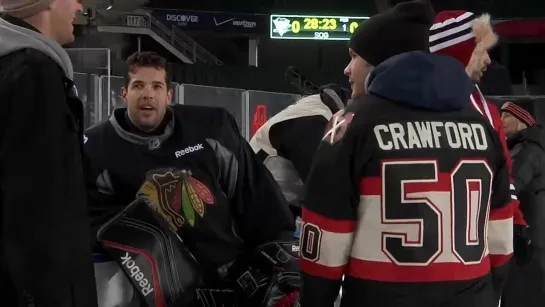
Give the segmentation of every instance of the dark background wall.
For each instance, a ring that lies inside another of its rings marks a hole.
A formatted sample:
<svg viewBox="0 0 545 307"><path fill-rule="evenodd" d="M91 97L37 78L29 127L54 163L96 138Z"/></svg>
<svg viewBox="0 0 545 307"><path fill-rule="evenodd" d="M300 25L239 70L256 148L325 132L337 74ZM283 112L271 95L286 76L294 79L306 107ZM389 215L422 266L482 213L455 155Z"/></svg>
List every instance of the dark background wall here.
<svg viewBox="0 0 545 307"><path fill-rule="evenodd" d="M350 0L338 0L334 1L320 0L234 0L227 1L215 0L183 1L160 0L151 0L148 5L152 7L156 7L197 10L207 10L256 13L308 13L315 14L319 13L330 14L372 15L377 13L377 0L371 0L356 1ZM538 0L431 0L436 10L453 9L461 9L470 10L476 12L489 12L495 16L505 18L542 17L545 10L545 1ZM388 3L393 4L404 0L392 0ZM379 0L378 3L385 2L387 0Z"/></svg>
<svg viewBox="0 0 545 307"><path fill-rule="evenodd" d="M297 88L286 84L284 74L287 68L294 67L310 81L319 85L331 82L347 85L343 70L348 63L347 42L329 41L271 40L266 34L255 38L259 40L259 68L248 67L248 37L213 33L185 32L224 62L225 66L220 68L198 65L184 65L152 39L148 37L142 37L142 49L158 51L172 62L172 73L175 82L266 90L297 92ZM153 8L165 8L185 10L198 10L264 14L306 14L371 16L377 13L379 7L391 5L402 1L370 0L361 1L337 0L333 1L319 0L232 0L228 1L212 0L186 1L152 0L142 5ZM516 84L523 83L523 75L530 84L545 84L545 44L537 42L528 43L503 41L491 52L491 56L496 64L490 69L488 80L507 78L507 83L511 81ZM431 0L437 12L446 9L462 9L477 12L489 12L496 18L527 17L541 17L545 11L545 0ZM79 38L75 46L90 47L114 47L115 58L122 60L137 49L136 36L115 34L107 35L90 32ZM503 89L492 94L507 93L511 90ZM115 3L130 0L117 0Z"/></svg>

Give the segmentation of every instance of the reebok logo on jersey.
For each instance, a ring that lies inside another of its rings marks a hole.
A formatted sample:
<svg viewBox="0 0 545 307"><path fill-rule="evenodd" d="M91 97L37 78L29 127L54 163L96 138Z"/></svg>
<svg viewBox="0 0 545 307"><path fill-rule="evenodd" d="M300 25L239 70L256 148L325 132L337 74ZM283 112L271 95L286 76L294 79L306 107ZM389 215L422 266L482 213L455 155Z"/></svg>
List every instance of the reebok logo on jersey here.
<svg viewBox="0 0 545 307"><path fill-rule="evenodd" d="M182 150L176 151L175 154L176 158L179 158L189 153L197 151L204 149L203 144L199 143L199 144L192 146L190 146Z"/></svg>
<svg viewBox="0 0 545 307"><path fill-rule="evenodd" d="M141 269L136 264L128 252L127 251L125 256L121 257L122 265L126 267L129 270L131 278L133 278L137 283L140 287L142 293L145 297L155 290L151 286L151 284L141 271Z"/></svg>

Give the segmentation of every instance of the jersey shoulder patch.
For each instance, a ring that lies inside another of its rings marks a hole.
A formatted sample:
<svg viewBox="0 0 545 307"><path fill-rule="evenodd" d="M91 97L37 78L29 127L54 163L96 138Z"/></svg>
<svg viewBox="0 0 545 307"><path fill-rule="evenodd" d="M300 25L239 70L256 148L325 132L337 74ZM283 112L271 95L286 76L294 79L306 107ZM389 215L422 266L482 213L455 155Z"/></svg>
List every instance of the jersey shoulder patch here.
<svg viewBox="0 0 545 307"><path fill-rule="evenodd" d="M326 131L324 136L322 140L327 142L331 144L334 144L339 141L343 138L348 128L354 117L354 113L350 112L345 112L345 110L341 110L334 115L328 123L326 127Z"/></svg>

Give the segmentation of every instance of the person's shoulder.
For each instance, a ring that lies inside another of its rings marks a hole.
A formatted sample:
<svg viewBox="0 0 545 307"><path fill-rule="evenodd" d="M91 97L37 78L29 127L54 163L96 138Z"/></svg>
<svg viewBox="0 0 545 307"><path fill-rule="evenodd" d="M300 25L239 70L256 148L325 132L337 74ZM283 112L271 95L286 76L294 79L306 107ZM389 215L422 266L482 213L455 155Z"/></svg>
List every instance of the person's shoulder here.
<svg viewBox="0 0 545 307"><path fill-rule="evenodd" d="M92 136L103 134L111 125L109 121L110 120L104 120L86 129L85 132L86 135L94 135Z"/></svg>
<svg viewBox="0 0 545 307"><path fill-rule="evenodd" d="M90 152L95 148L100 150L104 149L105 145L105 140L109 132L112 128L111 124L109 120L105 120L96 124L85 130L83 137L84 148L86 152Z"/></svg>
<svg viewBox="0 0 545 307"><path fill-rule="evenodd" d="M30 48L25 48L13 52L3 56L0 59L0 67L4 68L9 67L17 68L20 72L35 74L48 74L57 73L62 74L62 70L53 59L44 53L38 50Z"/></svg>
<svg viewBox="0 0 545 307"><path fill-rule="evenodd" d="M38 86L44 90L56 91L61 89L64 74L61 68L49 57L40 51L29 48L19 50L3 56L0 59L0 80L2 80L0 87L0 92L21 91L30 88L33 86ZM58 84L58 87L52 86L54 84ZM41 93L45 95L48 93Z"/></svg>
<svg viewBox="0 0 545 307"><path fill-rule="evenodd" d="M325 127L325 133L322 140L335 145L340 139L347 139L351 140L350 142L362 139L372 131L372 126L379 122L383 119L383 112L377 109L377 107L384 109L378 98L370 95L364 95L363 97L350 101L345 109L341 110L334 114Z"/></svg>
<svg viewBox="0 0 545 307"><path fill-rule="evenodd" d="M352 122L353 126L369 125L381 120L387 112L392 112L392 109L398 109L395 105L389 101L373 95L365 95L358 99L349 102L348 106L344 109L344 114L352 114L354 118Z"/></svg>

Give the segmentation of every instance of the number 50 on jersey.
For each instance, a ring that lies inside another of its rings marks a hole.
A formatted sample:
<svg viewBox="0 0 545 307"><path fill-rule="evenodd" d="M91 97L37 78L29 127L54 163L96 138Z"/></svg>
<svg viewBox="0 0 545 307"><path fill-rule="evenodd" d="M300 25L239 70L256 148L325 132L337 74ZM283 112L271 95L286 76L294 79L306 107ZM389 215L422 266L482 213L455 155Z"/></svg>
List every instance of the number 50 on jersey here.
<svg viewBox="0 0 545 307"><path fill-rule="evenodd" d="M442 280L448 278L459 279L470 278L480 274L485 275L490 269L490 263L482 260L488 255L487 240L487 230L493 182L493 172L485 159L463 159L459 161L452 161L448 171L440 169L438 160L428 159L426 160L410 160L382 161L380 168L380 175L375 177L363 177L360 189L361 194L358 212L358 225L353 237L350 253L351 262L349 271L355 268L362 274L368 277L393 281L401 279ZM303 226L301 256L307 260L320 264L323 259L329 258L336 252L326 246L322 242L335 242L327 236L336 236L309 223ZM418 267L423 268L433 266L436 270L414 271ZM426 276L418 275L422 273L431 275Z"/></svg>

